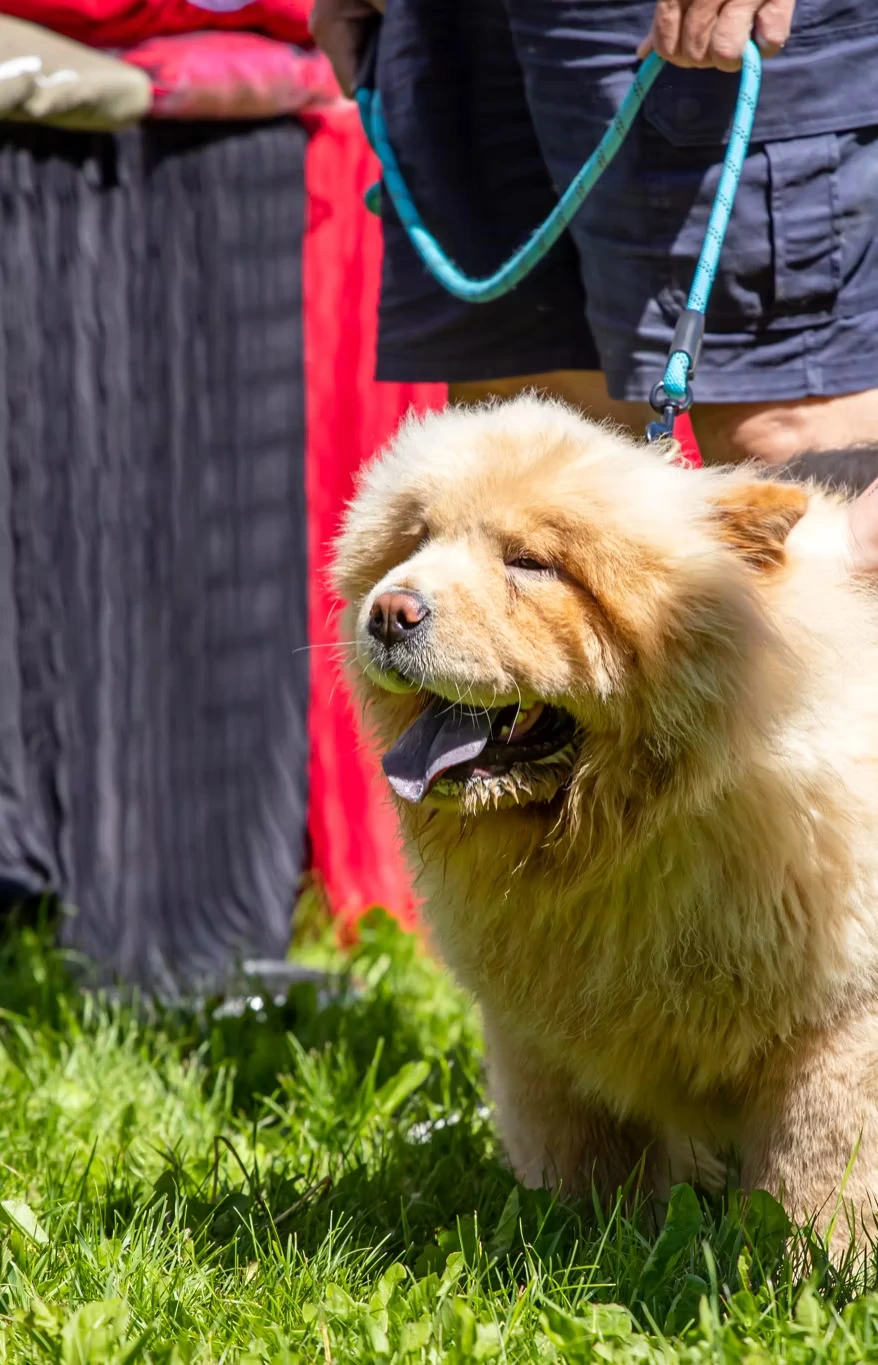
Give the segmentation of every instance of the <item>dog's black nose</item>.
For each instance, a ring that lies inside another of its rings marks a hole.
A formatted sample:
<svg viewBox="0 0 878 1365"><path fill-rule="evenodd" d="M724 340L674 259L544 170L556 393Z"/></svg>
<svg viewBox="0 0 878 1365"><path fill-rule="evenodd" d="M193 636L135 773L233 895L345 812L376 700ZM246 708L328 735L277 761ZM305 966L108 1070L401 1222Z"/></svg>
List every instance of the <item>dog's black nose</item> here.
<svg viewBox="0 0 878 1365"><path fill-rule="evenodd" d="M408 638L419 628L430 614L430 610L422 595L413 591L392 590L379 595L373 603L369 615L368 629L371 636L389 646Z"/></svg>

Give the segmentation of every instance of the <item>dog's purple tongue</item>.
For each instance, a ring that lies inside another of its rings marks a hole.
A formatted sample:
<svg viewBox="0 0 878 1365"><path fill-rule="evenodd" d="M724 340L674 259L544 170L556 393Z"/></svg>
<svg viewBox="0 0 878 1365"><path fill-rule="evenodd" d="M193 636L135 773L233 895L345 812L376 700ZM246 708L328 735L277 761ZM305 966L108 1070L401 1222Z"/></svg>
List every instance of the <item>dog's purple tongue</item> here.
<svg viewBox="0 0 878 1365"><path fill-rule="evenodd" d="M383 758L384 771L392 787L399 797L411 803L420 803L443 773L460 764L472 761L484 750L490 738L491 730L490 716L483 710L478 712L437 699L408 729Z"/></svg>

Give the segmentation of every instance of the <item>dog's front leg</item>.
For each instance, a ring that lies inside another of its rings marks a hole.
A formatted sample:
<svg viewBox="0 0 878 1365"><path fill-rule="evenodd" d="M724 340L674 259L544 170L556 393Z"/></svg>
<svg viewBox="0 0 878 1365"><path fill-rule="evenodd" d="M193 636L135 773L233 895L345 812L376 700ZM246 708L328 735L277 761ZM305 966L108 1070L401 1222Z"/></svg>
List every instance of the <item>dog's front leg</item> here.
<svg viewBox="0 0 878 1365"><path fill-rule="evenodd" d="M590 1194L593 1184L604 1206L612 1201L637 1168L650 1142L650 1134L638 1125L619 1120L602 1107L580 1096L569 1071L552 1063L550 1055L510 1032L503 1019L487 1011L484 1016L489 1090L495 1107L498 1126L512 1171L523 1184L533 1188L544 1186L576 1194Z"/></svg>
<svg viewBox="0 0 878 1365"><path fill-rule="evenodd" d="M791 1046L777 1047L761 1062L751 1082L741 1147L741 1178L744 1189L766 1189L781 1199L791 1217L804 1222L815 1218L817 1227L825 1236L834 1223L833 1249L842 1254L850 1240L850 1222L854 1222L857 1242L875 1238L878 1203L878 1015L847 1022L826 1033L810 1035Z"/></svg>

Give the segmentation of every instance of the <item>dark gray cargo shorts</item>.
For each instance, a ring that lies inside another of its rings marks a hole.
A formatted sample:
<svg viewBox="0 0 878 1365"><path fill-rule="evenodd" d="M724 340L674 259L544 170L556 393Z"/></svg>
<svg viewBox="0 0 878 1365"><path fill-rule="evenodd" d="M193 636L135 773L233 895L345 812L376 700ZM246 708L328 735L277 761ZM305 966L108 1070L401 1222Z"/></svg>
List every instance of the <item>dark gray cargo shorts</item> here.
<svg viewBox="0 0 878 1365"><path fill-rule="evenodd" d="M697 387L699 402L766 401L841 394L878 387L878 3L874 0L798 0L793 35L781 54L766 64L756 125L709 309ZM644 400L661 372L677 316L684 306L717 183L737 90L738 76L668 68L657 82L623 149L546 262L510 295L482 306L458 302L433 281L412 249L384 196L385 251L380 306L378 377L386 380L464 382L567 369L602 369L614 399ZM389 134L421 217L458 264L475 276L490 273L534 230L598 142L636 70L636 48L652 20L653 0L388 0L375 63Z"/></svg>

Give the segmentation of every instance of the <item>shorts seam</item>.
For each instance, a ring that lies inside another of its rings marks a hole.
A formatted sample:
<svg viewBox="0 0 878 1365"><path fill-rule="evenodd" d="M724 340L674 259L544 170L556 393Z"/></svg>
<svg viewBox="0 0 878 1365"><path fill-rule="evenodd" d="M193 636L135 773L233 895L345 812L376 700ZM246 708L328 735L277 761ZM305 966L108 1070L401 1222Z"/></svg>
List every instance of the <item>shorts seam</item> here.
<svg viewBox="0 0 878 1365"><path fill-rule="evenodd" d="M699 377L694 384L694 400L697 405L742 402L793 402L807 398L828 398L863 392L878 388L878 371L875 366L854 371L846 364L814 363L810 354L805 351L793 360L788 360L777 369L775 382L770 381L764 370L753 376L739 370L727 379L719 371ZM647 400L658 370L639 367L634 373L627 373L621 383L615 383L613 375L607 374L608 393L616 401L641 402Z"/></svg>
<svg viewBox="0 0 878 1365"><path fill-rule="evenodd" d="M464 383L487 382L524 375L546 373L558 370L593 370L600 367L599 355L587 356L582 351L567 347L529 352L499 353L486 342L483 356L477 360L445 359L436 351L423 358L401 353L379 345L376 368L376 379L380 382L423 383Z"/></svg>

